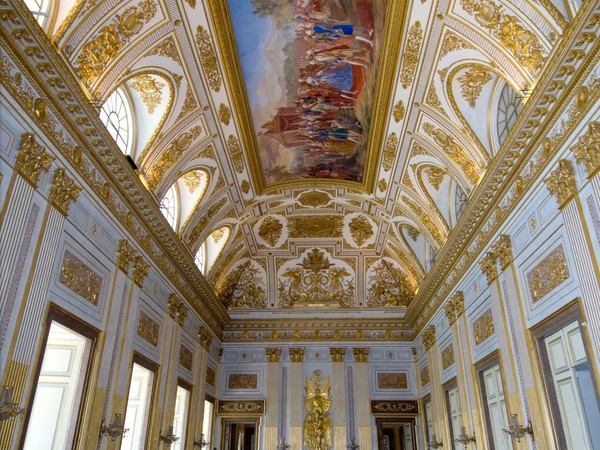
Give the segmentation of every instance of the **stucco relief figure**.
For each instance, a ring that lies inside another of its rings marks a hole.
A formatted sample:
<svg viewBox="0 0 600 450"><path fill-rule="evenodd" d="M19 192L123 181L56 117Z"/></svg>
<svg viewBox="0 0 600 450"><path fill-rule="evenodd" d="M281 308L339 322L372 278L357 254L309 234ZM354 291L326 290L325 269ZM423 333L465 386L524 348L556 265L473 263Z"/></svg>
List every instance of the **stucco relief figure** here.
<svg viewBox="0 0 600 450"><path fill-rule="evenodd" d="M311 450L325 450L332 448L332 423L329 411L331 407L332 400L330 394L330 382L328 377L322 380L320 370L314 371L312 379L307 377L305 385L305 406L307 413L304 422L304 446Z"/></svg>

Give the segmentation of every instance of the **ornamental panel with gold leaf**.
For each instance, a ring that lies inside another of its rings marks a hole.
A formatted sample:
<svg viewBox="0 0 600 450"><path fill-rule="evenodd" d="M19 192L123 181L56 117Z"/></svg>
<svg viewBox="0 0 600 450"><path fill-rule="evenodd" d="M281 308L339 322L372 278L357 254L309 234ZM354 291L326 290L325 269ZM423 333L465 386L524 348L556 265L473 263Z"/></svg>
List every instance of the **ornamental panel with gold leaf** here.
<svg viewBox="0 0 600 450"><path fill-rule="evenodd" d="M210 88L216 92L219 92L221 87L222 81L217 58L215 51L209 32L202 26L198 26L196 34L196 42L200 54L202 67L204 70L207 77Z"/></svg>
<svg viewBox="0 0 600 450"><path fill-rule="evenodd" d="M288 222L288 226L290 238L335 238L342 237L343 216L339 215L302 215L289 217Z"/></svg>
<svg viewBox="0 0 600 450"><path fill-rule="evenodd" d="M492 76L489 71L481 66L474 66L476 67L471 67L458 77L458 81L461 86L461 92L463 97L472 109L476 107L476 101L481 93L483 86L489 82L492 78Z"/></svg>
<svg viewBox="0 0 600 450"><path fill-rule="evenodd" d="M368 280L369 278L367 305L371 307L393 306L396 307L407 307L410 303L414 296L414 292L407 277L401 269L385 259L381 259L379 263L372 266L367 273Z"/></svg>
<svg viewBox="0 0 600 450"><path fill-rule="evenodd" d="M479 345L495 333L495 330L492 312L490 308L480 316L473 322L472 326L475 344Z"/></svg>
<svg viewBox="0 0 600 450"><path fill-rule="evenodd" d="M400 82L405 90L413 81L419 59L420 50L423 40L423 30L420 21L416 21L411 27L408 32L408 36L406 46L403 55L402 66L400 76Z"/></svg>
<svg viewBox="0 0 600 450"><path fill-rule="evenodd" d="M152 345L156 347L158 343L160 331L160 325L155 321L148 315L142 311L141 311L139 315L137 331L137 335L139 336Z"/></svg>
<svg viewBox="0 0 600 450"><path fill-rule="evenodd" d="M94 305L97 305L100 295L102 283L102 278L72 253L66 250L64 254L59 277L59 282Z"/></svg>
<svg viewBox="0 0 600 450"><path fill-rule="evenodd" d="M315 208L320 206L324 206L330 203L332 199L328 193L321 191L313 190L305 192L298 196L298 202L303 205Z"/></svg>
<svg viewBox="0 0 600 450"><path fill-rule="evenodd" d="M131 84L132 88L138 92L142 101L145 105L149 114L152 114L162 102L162 90L166 85L155 78L157 77L147 74L140 74L133 78L133 82Z"/></svg>
<svg viewBox="0 0 600 450"><path fill-rule="evenodd" d="M378 372L377 375L377 385L378 389L387 390L393 390L408 389L408 378L407 373L403 372L391 373L387 373Z"/></svg>
<svg viewBox="0 0 600 450"><path fill-rule="evenodd" d="M258 228L258 233L259 237L271 247L275 247L281 238L284 227L281 221L277 218L273 216L268 216L263 219Z"/></svg>
<svg viewBox="0 0 600 450"><path fill-rule="evenodd" d="M227 308L236 309L242 309L246 308L259 309L266 308L266 294L265 275L262 270L254 261L248 260L235 267L216 287L216 292L219 298Z"/></svg>
<svg viewBox="0 0 600 450"><path fill-rule="evenodd" d="M374 229L373 225L370 220L363 214L352 217L348 224L348 229L353 241L357 244L358 247L363 247L366 241L370 240L374 234Z"/></svg>
<svg viewBox="0 0 600 450"><path fill-rule="evenodd" d="M534 303L544 297L569 278L570 274L565 252L562 244L550 252L543 260L527 273L526 277L531 297Z"/></svg>
<svg viewBox="0 0 600 450"><path fill-rule="evenodd" d="M258 389L258 374L242 374L236 373L234 374L229 374L228 377L227 388L231 390L254 390Z"/></svg>

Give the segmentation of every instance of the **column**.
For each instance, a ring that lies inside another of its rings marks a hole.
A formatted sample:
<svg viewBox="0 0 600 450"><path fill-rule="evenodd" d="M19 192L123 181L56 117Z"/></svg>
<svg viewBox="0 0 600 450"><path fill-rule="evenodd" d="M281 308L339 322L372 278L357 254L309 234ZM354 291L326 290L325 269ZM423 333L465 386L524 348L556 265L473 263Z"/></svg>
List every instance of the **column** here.
<svg viewBox="0 0 600 450"><path fill-rule="evenodd" d="M303 437L302 433L303 423L303 395L304 391L303 384L303 368L304 348L289 348L288 351L291 363L290 374L290 391L291 395L290 414L290 429L289 438L290 450L302 450L303 446Z"/></svg>
<svg viewBox="0 0 600 450"><path fill-rule="evenodd" d="M281 354L281 348L266 348L265 350L267 361L266 388L266 411L264 419L265 421L265 450L277 450L277 445L280 439L282 440L285 436L285 424L279 424L279 418L286 415L280 409L279 390L281 384L279 378L280 367L279 366ZM285 396L288 393L281 391L281 397ZM279 426L281 428L278 433Z"/></svg>
<svg viewBox="0 0 600 450"><path fill-rule="evenodd" d="M333 432L333 446L335 450L346 450L347 439L346 420L347 416L344 363L346 348L330 348L330 354L332 362L331 393L333 400L332 414Z"/></svg>
<svg viewBox="0 0 600 450"><path fill-rule="evenodd" d="M373 441L371 417L371 411L369 393L369 389L364 387L369 385L368 358L369 352L369 348L353 348L353 352L355 364L354 368L356 380L360 380L356 383L355 398L355 402L357 422L357 433L358 443L361 449L368 449L375 448L376 444Z"/></svg>

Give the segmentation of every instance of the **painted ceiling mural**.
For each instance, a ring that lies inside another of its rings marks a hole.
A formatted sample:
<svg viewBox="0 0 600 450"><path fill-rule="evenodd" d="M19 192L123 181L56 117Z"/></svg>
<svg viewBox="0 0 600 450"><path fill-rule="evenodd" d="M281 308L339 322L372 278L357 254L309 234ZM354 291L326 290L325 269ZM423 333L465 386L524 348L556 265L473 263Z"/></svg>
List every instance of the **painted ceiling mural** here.
<svg viewBox="0 0 600 450"><path fill-rule="evenodd" d="M258 320L304 317L393 319L397 331L382 331L377 339L403 336L403 328L427 306L426 293L441 282L435 272L470 211L470 202L499 155L544 66L568 29L572 4L556 0L514 3L501 0L397 1L371 0L188 0L169 2L162 0L82 1L62 5L43 26L96 104L102 105L119 88L123 88L138 118L130 154L158 202L175 185L180 203L174 229L193 257L204 242L213 242L226 229L228 237L213 257L206 276L233 319L230 339L241 339L235 320L249 317Z"/></svg>

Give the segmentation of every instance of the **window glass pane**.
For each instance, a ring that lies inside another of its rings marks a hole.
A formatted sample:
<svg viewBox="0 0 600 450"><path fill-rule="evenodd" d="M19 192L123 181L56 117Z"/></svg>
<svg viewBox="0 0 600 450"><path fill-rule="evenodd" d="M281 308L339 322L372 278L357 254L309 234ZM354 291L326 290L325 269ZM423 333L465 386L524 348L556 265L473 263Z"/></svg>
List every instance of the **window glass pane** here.
<svg viewBox="0 0 600 450"><path fill-rule="evenodd" d="M48 16L48 13L50 8L50 4L49 0L25 0L25 3L40 25L43 26Z"/></svg>
<svg viewBox="0 0 600 450"><path fill-rule="evenodd" d="M204 273L205 261L205 244L202 244L195 256L195 262L197 266L202 273Z"/></svg>
<svg viewBox="0 0 600 450"><path fill-rule="evenodd" d="M160 203L160 209L167 220L171 226L171 227L175 229L176 223L177 204L176 201L176 191L174 185L170 188L162 199Z"/></svg>
<svg viewBox="0 0 600 450"><path fill-rule="evenodd" d="M211 448L212 434L212 428L213 412L214 404L209 400L205 399L204 405L204 409L203 424L202 429L204 441L208 443L208 448Z"/></svg>
<svg viewBox="0 0 600 450"><path fill-rule="evenodd" d="M147 430L154 373L146 368L134 363L132 373L129 390L129 394L125 418L125 428L129 430L122 439L121 450L141 450L145 449L146 434Z"/></svg>
<svg viewBox="0 0 600 450"><path fill-rule="evenodd" d="M53 321L50 326L49 332L37 385L25 442L24 449L29 450L70 448L73 444L77 415L84 390L81 380L85 379L85 363L89 355L89 340L64 326Z"/></svg>
<svg viewBox="0 0 600 450"><path fill-rule="evenodd" d="M173 433L180 438L171 445L171 449L176 450L180 450L185 448L188 416L190 393L188 390L180 386L177 387L175 410L174 412Z"/></svg>
<svg viewBox="0 0 600 450"><path fill-rule="evenodd" d="M131 110L125 94L122 88L118 88L111 95L102 106L100 112L100 118L115 141L124 154L131 154L132 138L131 133L132 123Z"/></svg>
<svg viewBox="0 0 600 450"><path fill-rule="evenodd" d="M498 106L497 129L498 137L500 144L504 141L510 130L516 121L518 116L523 108L521 100L509 84L505 84L501 92Z"/></svg>

